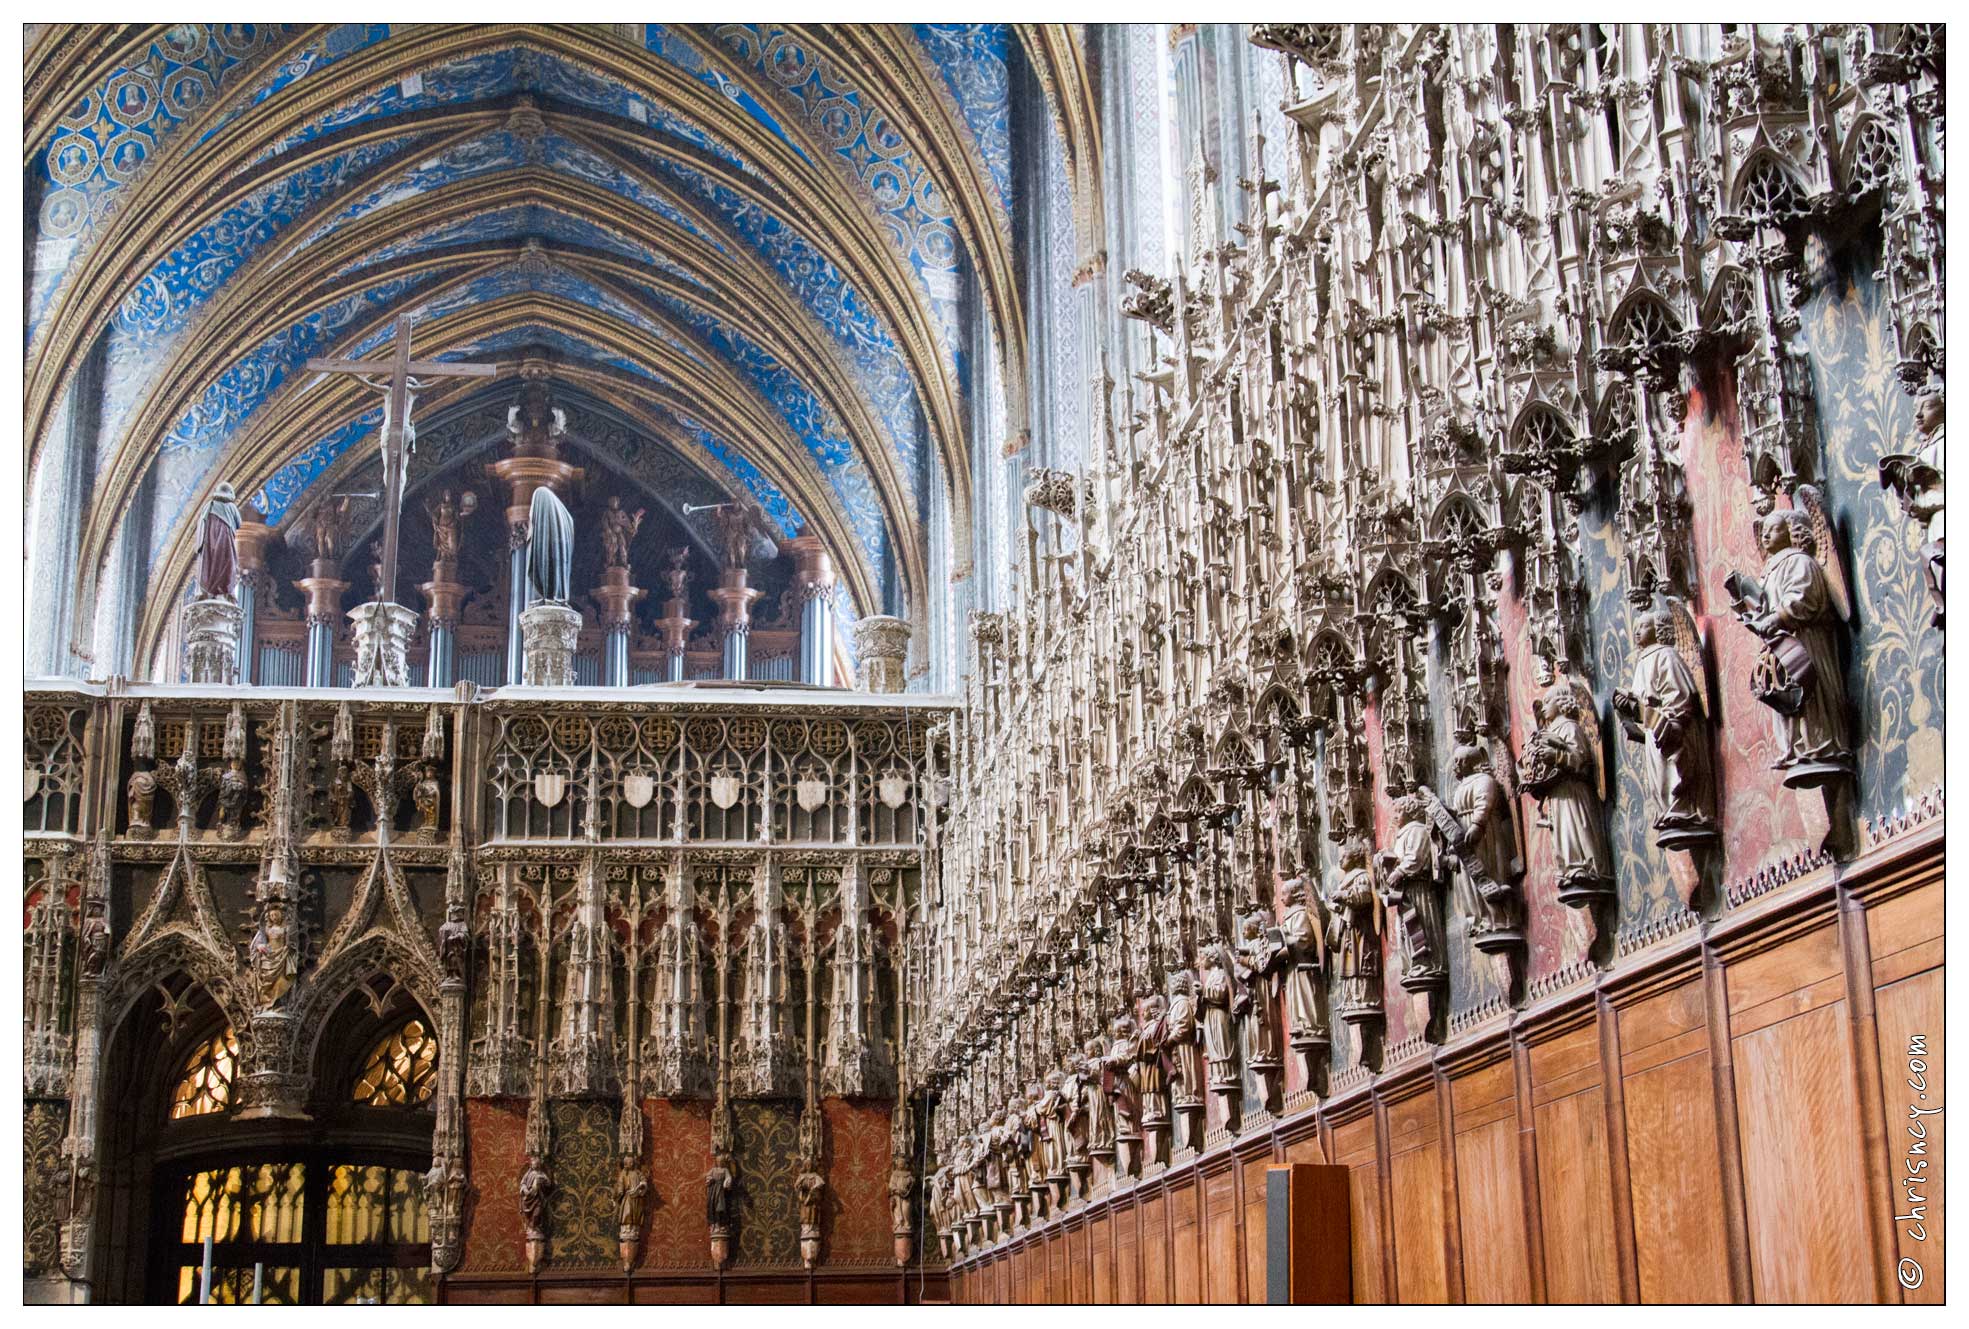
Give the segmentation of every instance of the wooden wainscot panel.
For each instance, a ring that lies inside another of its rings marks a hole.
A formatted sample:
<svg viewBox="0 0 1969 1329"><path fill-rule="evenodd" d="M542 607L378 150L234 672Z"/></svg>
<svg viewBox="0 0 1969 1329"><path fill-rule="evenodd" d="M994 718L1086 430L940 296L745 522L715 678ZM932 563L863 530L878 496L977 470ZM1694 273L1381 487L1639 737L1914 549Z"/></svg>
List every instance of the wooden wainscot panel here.
<svg viewBox="0 0 1969 1329"><path fill-rule="evenodd" d="M1431 1085L1386 1105L1397 1287L1396 1300L1408 1304L1442 1304L1448 1301L1448 1276L1444 1226L1445 1217L1442 1145L1436 1089Z"/></svg>
<svg viewBox="0 0 1969 1329"><path fill-rule="evenodd" d="M1170 1264L1171 1286L1170 1301L1180 1304L1196 1304L1204 1299L1199 1254L1198 1188L1193 1176L1168 1190L1171 1253Z"/></svg>
<svg viewBox="0 0 1969 1329"><path fill-rule="evenodd" d="M1140 1214L1132 1203L1117 1208L1113 1219L1115 1303L1132 1304L1148 1301L1142 1285L1140 1251Z"/></svg>
<svg viewBox="0 0 1969 1329"><path fill-rule="evenodd" d="M868 1305L897 1304L899 1297L895 1280L876 1277L863 1278L827 1278L816 1280L814 1302L823 1305Z"/></svg>
<svg viewBox="0 0 1969 1329"><path fill-rule="evenodd" d="M1875 1003L1890 1179L1887 1183L1893 1208L1898 1282L1903 1300L1916 1304L1940 1304L1943 1299L1943 1186L1946 1160L1943 1105L1943 969L1937 965L1877 989Z"/></svg>
<svg viewBox="0 0 1969 1329"><path fill-rule="evenodd" d="M723 1292L725 1303L735 1305L799 1305L809 1303L808 1287L803 1279L768 1280L738 1277L729 1279L724 1284ZM547 1300L543 1290L543 1303Z"/></svg>
<svg viewBox="0 0 1969 1329"><path fill-rule="evenodd" d="M1206 1178L1203 1183L1204 1212L1203 1253L1203 1299L1214 1304L1236 1303L1240 1300L1237 1242L1239 1213L1236 1201L1236 1175L1228 1168Z"/></svg>
<svg viewBox="0 0 1969 1329"><path fill-rule="evenodd" d="M1870 1236L1842 962L1835 929L1827 925L1735 960L1725 969L1754 1298L1761 1302L1862 1302L1874 1299Z"/></svg>
<svg viewBox="0 0 1969 1329"><path fill-rule="evenodd" d="M1680 981L1617 1008L1639 1297L1647 1303L1724 1303L1730 1300L1728 1239L1719 1169L1720 1151L1703 982L1699 972L1681 973Z"/></svg>
<svg viewBox="0 0 1969 1329"><path fill-rule="evenodd" d="M1357 1304L1381 1304L1389 1300L1384 1277L1382 1203L1374 1116L1364 1115L1332 1127L1334 1162L1349 1169L1352 1282Z"/></svg>
<svg viewBox="0 0 1969 1329"><path fill-rule="evenodd" d="M1091 1220L1088 1227L1091 1256L1090 1260L1092 1285L1091 1299L1094 1304L1107 1304L1117 1301L1113 1267L1114 1220L1108 1213L1102 1213Z"/></svg>
<svg viewBox="0 0 1969 1329"><path fill-rule="evenodd" d="M1070 1273L1070 1291L1073 1304L1090 1304L1094 1301L1093 1288L1093 1271L1096 1257L1094 1252L1091 1225L1080 1223L1070 1230L1070 1250L1075 1252Z"/></svg>
<svg viewBox="0 0 1969 1329"><path fill-rule="evenodd" d="M1513 1066L1507 1056L1473 1067L1457 1070L1450 1079L1465 1294L1470 1303L1521 1304L1532 1300L1529 1244L1526 1231L1523 1186L1520 1175L1518 1127Z"/></svg>
<svg viewBox="0 0 1969 1329"><path fill-rule="evenodd" d="M1589 1007L1585 1020L1534 1033L1528 1047L1542 1241L1544 1250L1547 1300L1554 1303L1601 1303L1621 1300L1614 1220L1603 1054L1597 1018Z"/></svg>
<svg viewBox="0 0 1969 1329"><path fill-rule="evenodd" d="M638 1305L695 1305L718 1304L718 1288L715 1282L708 1279L696 1279L637 1284L633 1290L632 1300Z"/></svg>
<svg viewBox="0 0 1969 1329"><path fill-rule="evenodd" d="M531 1291L527 1286L489 1283L474 1283L462 1285L446 1282L440 1301L449 1305L525 1305L531 1303Z"/></svg>
<svg viewBox="0 0 1969 1329"><path fill-rule="evenodd" d="M1171 1250L1169 1238L1166 1197L1159 1192L1141 1200L1138 1204L1141 1225L1139 1238L1140 1280L1140 1301L1149 1304L1167 1304L1171 1299Z"/></svg>
<svg viewBox="0 0 1969 1329"><path fill-rule="evenodd" d="M1873 982L1877 988L1943 964L1943 887L1939 881L1873 904L1867 911L1868 944L1873 966ZM1893 1084L1893 1077L1886 1077L1886 1083Z"/></svg>
<svg viewBox="0 0 1969 1329"><path fill-rule="evenodd" d="M1245 1276L1243 1301L1262 1304L1266 1299L1267 1204L1266 1175L1272 1164L1269 1155L1246 1159L1243 1163L1243 1206L1241 1220ZM1308 1137L1311 1141L1317 1154L1317 1137Z"/></svg>

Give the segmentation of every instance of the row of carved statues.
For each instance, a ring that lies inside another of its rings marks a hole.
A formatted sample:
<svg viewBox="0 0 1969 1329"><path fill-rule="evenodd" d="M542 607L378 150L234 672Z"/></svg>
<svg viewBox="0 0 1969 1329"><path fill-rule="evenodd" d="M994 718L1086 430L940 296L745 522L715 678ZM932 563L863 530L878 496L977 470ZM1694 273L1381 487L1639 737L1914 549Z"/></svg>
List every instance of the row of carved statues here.
<svg viewBox="0 0 1969 1329"><path fill-rule="evenodd" d="M1417 1013L1406 1035L1444 1041L1453 983L1466 1002L1523 1003L1536 907L1578 911L1591 961L1609 963L1625 906L1612 824L1623 766L1682 905L1713 915L1729 836L1718 791L1723 753L1768 734L1777 790L1834 857L1853 847L1860 766L1850 666L1860 624L1840 510L1881 498L1827 463L1803 308L1852 266L1875 270L1913 441L1880 445L1880 479L1917 526L1907 580L1942 610L1941 30L1917 24L1681 26L1628 24L1258 24L1252 40L1282 53L1290 75L1285 179L1270 179L1254 142L1242 224L1224 233L1208 161L1192 162L1192 245L1169 277L1128 272L1131 375L1103 382L1083 470L1031 474L1012 606L973 616L974 666L947 738L953 787L931 833L926 871L943 901L926 944L931 1016L915 1026L907 1062L935 1098L938 1230L975 1240L1057 1204L1109 1155L1122 1173L1261 1107L1276 1111L1289 1048L1302 1063L1294 1084L1324 1093L1330 1066L1375 1066L1396 1003ZM1696 521L1697 497L1752 521L1759 567Z"/></svg>

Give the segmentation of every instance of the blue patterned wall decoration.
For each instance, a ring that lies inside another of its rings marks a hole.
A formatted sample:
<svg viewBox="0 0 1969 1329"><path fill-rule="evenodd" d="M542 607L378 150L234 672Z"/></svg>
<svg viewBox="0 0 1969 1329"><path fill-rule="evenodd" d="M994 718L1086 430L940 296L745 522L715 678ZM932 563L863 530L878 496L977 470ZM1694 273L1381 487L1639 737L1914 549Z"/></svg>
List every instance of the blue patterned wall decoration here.
<svg viewBox="0 0 1969 1329"><path fill-rule="evenodd" d="M201 146L246 112L259 105L301 77L321 71L345 56L358 52L388 38L391 32L390 24L347 23L333 27L258 79L249 90L235 97L231 106L201 134L193 147Z"/></svg>
<svg viewBox="0 0 1969 1329"><path fill-rule="evenodd" d="M250 164L256 166L308 142L381 116L394 116L494 98L515 89L516 50L509 48L476 55L418 72L416 84L409 79L396 81L340 104L266 147Z"/></svg>
<svg viewBox="0 0 1969 1329"><path fill-rule="evenodd" d="M296 247L297 252L379 209L400 202L413 201L423 193L470 178L520 166L526 158L518 137L500 130L451 145L435 155L421 159L378 180L370 189L312 228Z"/></svg>
<svg viewBox="0 0 1969 1329"><path fill-rule="evenodd" d="M305 448L270 479L253 497L270 524L278 524L294 501L339 456L362 437L381 425L383 409L378 405Z"/></svg>
<svg viewBox="0 0 1969 1329"><path fill-rule="evenodd" d="M306 210L417 140L409 135L359 146L269 183L225 211L178 246L130 289L111 325L119 334L141 340L148 346L181 328L198 305L213 296L239 268Z"/></svg>
<svg viewBox="0 0 1969 1329"><path fill-rule="evenodd" d="M660 269L680 281L702 288L704 282L692 271L661 253L653 252L592 219L562 210L559 206L535 203L506 208L440 224L396 240L350 263L340 274L396 262L416 254L451 246L514 242L533 236L558 245L604 252L620 258Z"/></svg>
<svg viewBox="0 0 1969 1329"><path fill-rule="evenodd" d="M556 135L549 135L542 143L542 159L556 169L586 182L608 190L653 212L690 233L705 239L723 253L729 252L719 236L706 234L668 198L630 175L586 146Z"/></svg>
<svg viewBox="0 0 1969 1329"><path fill-rule="evenodd" d="M945 340L955 340L963 278L970 266L936 180L885 115L865 105L859 92L841 81L842 71L816 58L790 32L773 25L723 24L715 32L734 56L778 85L803 114L810 129L868 191L893 243L914 267L942 321Z"/></svg>
<svg viewBox="0 0 1969 1329"><path fill-rule="evenodd" d="M681 422L692 434L697 445L739 480L760 504L765 512L787 538L793 536L804 523L804 519L785 496L767 481L752 463L736 450L728 446L700 421L685 417Z"/></svg>
<svg viewBox="0 0 1969 1329"><path fill-rule="evenodd" d="M812 163L812 157L788 136L777 119L738 84L705 60L703 52L689 40L679 37L666 23L645 24L645 47L718 91L782 141L803 160Z"/></svg>
<svg viewBox="0 0 1969 1329"><path fill-rule="evenodd" d="M439 294L405 311L417 324L430 323L471 307L523 292L548 294L585 307L602 309L700 364L706 363L693 346L664 329L645 312L597 287L593 282L558 265L528 266L516 260ZM377 352L390 338L393 330L385 325L347 349L347 355L357 358Z"/></svg>
<svg viewBox="0 0 1969 1329"><path fill-rule="evenodd" d="M103 394L103 437L116 438L132 410L156 389L156 377L198 312L262 247L299 215L412 141L406 137L365 145L272 182L228 210L184 242L134 284L111 320ZM107 448L98 455L99 468L110 463Z"/></svg>
<svg viewBox="0 0 1969 1329"><path fill-rule="evenodd" d="M920 462L922 428L915 388L900 351L870 308L834 265L798 232L762 207L689 167L649 156L643 163L651 170L704 197L729 226L767 260L841 346L854 370L856 380L887 429L890 443L912 483Z"/></svg>
<svg viewBox="0 0 1969 1329"><path fill-rule="evenodd" d="M38 330L72 258L87 244L115 192L132 181L179 127L224 90L226 84L302 26L255 24L177 24L150 46L140 63L119 69L81 99L62 118L46 148L36 158L30 173L44 184L37 217L38 232L28 290L28 329L31 338Z"/></svg>
<svg viewBox="0 0 1969 1329"><path fill-rule="evenodd" d="M1922 538L1878 480L1879 456L1914 450L1913 402L1896 379L1897 349L1883 292L1872 275L1880 264L1876 253L1853 255L1836 270L1822 271L1818 288L1800 311L1799 343L1811 366L1815 404L1825 455L1824 475L1854 591L1856 622L1848 681L1849 702L1862 723L1856 734L1859 811L1868 818L1894 813L1942 784L1943 637L1929 625L1930 610L1919 549Z"/></svg>
<svg viewBox="0 0 1969 1329"><path fill-rule="evenodd" d="M996 188L1001 206L1009 212L1013 203L1009 59L1013 41L1010 25L994 23L974 24L914 24L914 34L933 65L938 69L963 119L972 132L974 142Z"/></svg>

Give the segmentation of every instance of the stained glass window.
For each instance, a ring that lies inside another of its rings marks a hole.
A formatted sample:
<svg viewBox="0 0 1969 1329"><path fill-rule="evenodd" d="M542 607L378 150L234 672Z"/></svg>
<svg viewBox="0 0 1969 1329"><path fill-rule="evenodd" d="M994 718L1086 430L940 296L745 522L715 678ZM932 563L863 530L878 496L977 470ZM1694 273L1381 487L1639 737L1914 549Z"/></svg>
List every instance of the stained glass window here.
<svg viewBox="0 0 1969 1329"><path fill-rule="evenodd" d="M380 1040L368 1055L353 1090L353 1099L368 1106L385 1107L415 1106L428 1101L434 1092L437 1048L437 1042L420 1020L412 1019Z"/></svg>
<svg viewBox="0 0 1969 1329"><path fill-rule="evenodd" d="M239 1050L234 1031L229 1027L197 1045L184 1063L174 1095L170 1115L174 1119L227 1111L232 1105L233 1083L238 1061Z"/></svg>
<svg viewBox="0 0 1969 1329"><path fill-rule="evenodd" d="M379 1166L336 1165L329 1178L326 1214L326 1238L327 1244L428 1243L429 1227L421 1175L414 1170Z"/></svg>
<svg viewBox="0 0 1969 1329"><path fill-rule="evenodd" d="M176 1233L177 1301L182 1304L421 1304L435 1300L435 1286L429 1267L430 1226L420 1171L412 1167L331 1162L319 1151L307 1151L306 1160L211 1168L181 1173L182 1218ZM321 1213L319 1229L306 1216Z"/></svg>

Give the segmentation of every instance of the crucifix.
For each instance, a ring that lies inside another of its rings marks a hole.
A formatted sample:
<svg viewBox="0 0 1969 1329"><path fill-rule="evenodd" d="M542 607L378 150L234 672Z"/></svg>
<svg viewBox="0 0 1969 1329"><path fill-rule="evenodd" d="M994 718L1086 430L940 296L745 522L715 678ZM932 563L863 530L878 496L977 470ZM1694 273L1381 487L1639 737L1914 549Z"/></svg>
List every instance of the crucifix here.
<svg viewBox="0 0 1969 1329"><path fill-rule="evenodd" d="M409 420L414 393L428 386L428 380L440 377L494 377L497 365L411 359L410 316L400 314L395 323L393 352L388 362L311 357L304 367L318 373L346 373L355 375L365 386L385 392L385 413L382 429L384 526L377 597L381 602L394 603L401 508L407 471L407 454L414 436Z"/></svg>

